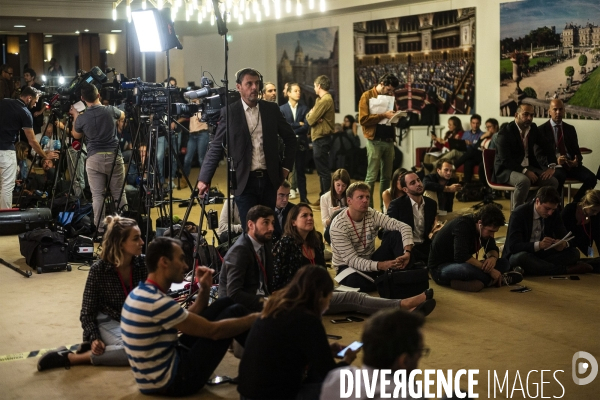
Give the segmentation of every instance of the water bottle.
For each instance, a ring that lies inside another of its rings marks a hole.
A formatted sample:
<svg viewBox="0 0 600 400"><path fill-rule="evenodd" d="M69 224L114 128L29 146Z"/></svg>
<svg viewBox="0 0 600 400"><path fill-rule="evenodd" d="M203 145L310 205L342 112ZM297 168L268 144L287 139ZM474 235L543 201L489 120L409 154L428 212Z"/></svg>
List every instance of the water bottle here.
<svg viewBox="0 0 600 400"><path fill-rule="evenodd" d="M60 151L61 147L61 142L58 140L54 140L53 146L55 151Z"/></svg>

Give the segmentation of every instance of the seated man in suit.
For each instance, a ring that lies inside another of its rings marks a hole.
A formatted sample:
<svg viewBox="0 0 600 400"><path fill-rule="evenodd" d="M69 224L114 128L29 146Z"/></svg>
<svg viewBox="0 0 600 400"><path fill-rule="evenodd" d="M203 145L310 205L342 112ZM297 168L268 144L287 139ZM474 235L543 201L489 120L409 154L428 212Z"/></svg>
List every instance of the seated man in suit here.
<svg viewBox="0 0 600 400"><path fill-rule="evenodd" d="M493 204L488 204L479 209L477 213L459 217L447 223L437 234L432 241L428 264L433 280L440 285L450 286L458 290L476 292L481 290L485 287L515 284L522 280L521 274L513 271L509 272L510 266L506 259L498 259L499 251L494 239L494 235L505 222L505 217L501 210ZM482 248L485 260L478 260L477 255Z"/></svg>
<svg viewBox="0 0 600 400"><path fill-rule="evenodd" d="M424 188L421 180L415 172L408 172L400 176L400 182L402 190L406 193L406 196L399 197L391 202L387 212L388 216L403 222L411 227L413 235L414 245L412 249L411 254L413 261L427 264L431 242L430 235L436 227L439 227L437 220L437 205L435 201L427 197L423 196Z"/></svg>
<svg viewBox="0 0 600 400"><path fill-rule="evenodd" d="M453 203L456 192L460 191L462 187L455 178L452 177L454 169L452 164L447 160L441 159L436 161L436 172L425 176L424 181L424 195L437 201L437 209L448 212L452 212L453 208Z"/></svg>
<svg viewBox="0 0 600 400"><path fill-rule="evenodd" d="M273 244L277 242L282 237L283 233L283 228L285 224L288 214L291 208L295 205L289 202L291 186L289 182L286 179L277 190L277 196L276 203L274 211L275 211L274 230L272 241Z"/></svg>
<svg viewBox="0 0 600 400"><path fill-rule="evenodd" d="M494 167L494 177L498 183L510 184L515 187L514 195L514 208L526 202L531 185L558 187L558 182L554 175L555 169L550 167L556 162L552 142L545 140L533 122L534 110L533 106L528 104L520 104L517 110L514 121L505 126L498 134Z"/></svg>
<svg viewBox="0 0 600 400"><path fill-rule="evenodd" d="M550 119L539 128L541 132L550 143L554 143L555 154L557 159L555 167L555 176L558 181L558 187L561 192L566 178L573 179L583 182L573 199L575 203L579 202L587 191L595 188L597 181L596 176L588 169L582 165L582 155L579 147L577 135L575 127L563 121L565 113L565 108L562 100L558 99L553 99L550 103L549 109Z"/></svg>
<svg viewBox="0 0 600 400"><path fill-rule="evenodd" d="M274 231L274 211L266 206L256 205L249 210L247 216L247 229L229 250L224 258L219 280L219 298L230 297L234 302L242 305L252 311L261 311L263 303L270 293L269 283L272 282L273 266L271 244L270 242Z"/></svg>
<svg viewBox="0 0 600 400"><path fill-rule="evenodd" d="M568 242L561 242L552 249L548 249L567 234L560 213L556 211L560 203L560 196L556 189L548 187L543 187L538 190L534 200L515 209L511 214L505 246L503 252L502 258L508 260L512 268L519 266L529 275L574 274L590 272L594 269L589 264L578 262L580 255L576 246L570 247Z"/></svg>
<svg viewBox="0 0 600 400"><path fill-rule="evenodd" d="M370 186L364 182L355 182L350 185L346 191L348 207L335 217L330 226L331 246L333 255L332 262L337 271L336 281L343 285L357 288L361 291L368 292L376 290L375 278L385 271L391 268L405 269L410 263L410 252L413 246L412 232L410 226L400 221L391 218L369 207L370 197ZM375 240L380 227L388 230L379 248L375 252Z"/></svg>

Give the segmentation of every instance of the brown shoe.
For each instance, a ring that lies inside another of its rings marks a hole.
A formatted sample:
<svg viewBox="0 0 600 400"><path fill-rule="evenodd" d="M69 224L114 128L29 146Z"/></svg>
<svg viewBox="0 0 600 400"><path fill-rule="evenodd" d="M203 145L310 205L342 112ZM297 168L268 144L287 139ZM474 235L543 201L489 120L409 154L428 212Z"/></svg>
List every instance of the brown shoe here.
<svg viewBox="0 0 600 400"><path fill-rule="evenodd" d="M593 272L593 267L590 265L584 262L577 262L577 263L568 267L567 268L567 274L583 274L591 272Z"/></svg>
<svg viewBox="0 0 600 400"><path fill-rule="evenodd" d="M458 290L472 292L477 292L481 291L484 287L483 281L476 280L466 281L456 280L452 280L450 285L453 289Z"/></svg>

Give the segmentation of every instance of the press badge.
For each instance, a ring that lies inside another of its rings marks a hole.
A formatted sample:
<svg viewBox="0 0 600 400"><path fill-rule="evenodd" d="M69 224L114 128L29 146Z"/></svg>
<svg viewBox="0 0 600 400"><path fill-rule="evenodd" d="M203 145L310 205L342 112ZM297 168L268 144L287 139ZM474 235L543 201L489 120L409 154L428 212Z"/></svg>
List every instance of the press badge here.
<svg viewBox="0 0 600 400"><path fill-rule="evenodd" d="M592 246L588 246L588 250L587 254L589 258L593 258L594 256L594 251Z"/></svg>

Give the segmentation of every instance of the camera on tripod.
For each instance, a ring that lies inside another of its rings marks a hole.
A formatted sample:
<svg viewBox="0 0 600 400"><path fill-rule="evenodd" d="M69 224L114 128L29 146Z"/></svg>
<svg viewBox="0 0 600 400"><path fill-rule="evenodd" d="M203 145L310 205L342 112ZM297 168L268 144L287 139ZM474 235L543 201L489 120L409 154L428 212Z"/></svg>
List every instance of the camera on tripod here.
<svg viewBox="0 0 600 400"><path fill-rule="evenodd" d="M226 105L226 96L229 96L229 104L230 104L240 99L240 94L236 91L230 91L227 93L225 87L213 88L213 81L203 76L202 81L202 85L201 89L189 91L184 93L184 97L190 100L199 99L198 110L194 112L200 111L202 115L201 121L213 126L216 126L219 118L221 109Z"/></svg>

